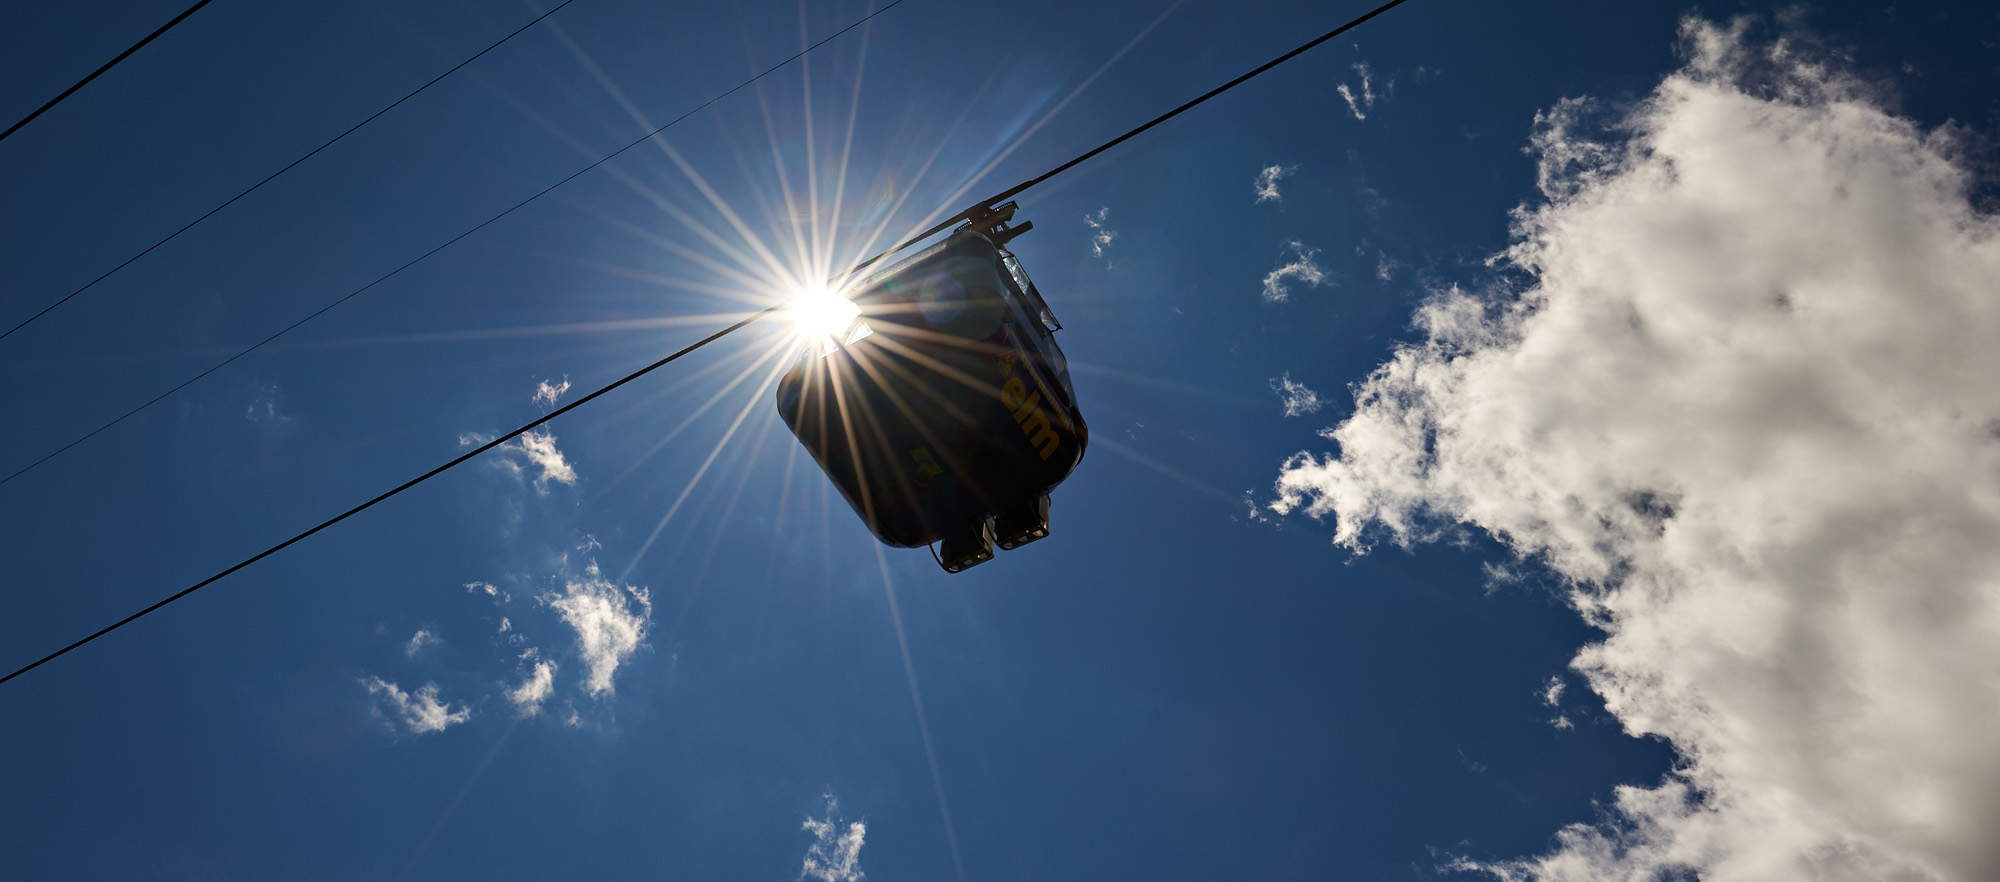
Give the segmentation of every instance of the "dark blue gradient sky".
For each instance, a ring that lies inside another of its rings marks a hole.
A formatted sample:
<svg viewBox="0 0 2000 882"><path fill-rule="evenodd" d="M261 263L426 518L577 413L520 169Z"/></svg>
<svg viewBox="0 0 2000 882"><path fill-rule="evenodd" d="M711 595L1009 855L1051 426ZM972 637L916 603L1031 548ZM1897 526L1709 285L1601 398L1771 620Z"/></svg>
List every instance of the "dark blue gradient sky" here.
<svg viewBox="0 0 2000 882"><path fill-rule="evenodd" d="M0 878L539 878L794 879L831 794L841 822L866 821L860 867L871 879L1426 879L1448 858L1533 854L1623 783L1652 783L1673 761L1666 744L1627 737L1565 665L1594 635L1537 575L1491 589L1484 566L1509 560L1487 536L1356 556L1330 545L1331 524L1261 512L1280 464L1353 408L1347 388L1385 359L1427 291L1492 283L1513 207L1538 198L1528 141L1537 112L1568 96L1635 102L1673 68L1680 3L1416 1L1020 198L1033 230L1014 245L1058 315L1094 446L1054 499L1052 538L952 578L920 551L878 548L777 420L766 384L783 328L757 327L552 424L576 481L537 488L521 456L471 463L0 689ZM1187 0L1052 117L1049 113L1169 7L1161 2L979 4L912 0L667 133L675 152L638 148L0 489L0 662L9 670L457 454L461 442L534 417L538 382L595 388L787 293L725 272L761 273L730 213L800 276L784 202L817 192L833 265L862 256L871 227L901 231L1035 174L1362 11L1343 3ZM9 402L0 460L17 468L417 255L867 12L856 0L703 4L582 0L0 344ZM0 321L9 326L536 15L527 5L460 1L266 4L220 0L0 145ZM1906 10L1829 2L1802 18L1919 121L1995 129L1995 19L1972 3ZM178 11L179 1L91 0L0 11L0 118L16 119ZM603 578L648 592L647 634L602 695L588 692L576 637L551 602L594 565ZM412 732L365 683L436 692L469 717L438 732ZM538 657L558 664L542 713L522 719L508 699ZM1262 280L1304 248L1324 275L1266 303ZM1271 385L1284 375L1319 392L1322 409L1287 419ZM1252 183L1269 165L1291 166L1279 200L1257 202ZM1756 14L1773 34L1780 4L1723 2L1702 15ZM1359 119L1337 87L1360 95L1364 62L1374 102ZM1557 708L1542 701L1552 676L1569 684Z"/></svg>

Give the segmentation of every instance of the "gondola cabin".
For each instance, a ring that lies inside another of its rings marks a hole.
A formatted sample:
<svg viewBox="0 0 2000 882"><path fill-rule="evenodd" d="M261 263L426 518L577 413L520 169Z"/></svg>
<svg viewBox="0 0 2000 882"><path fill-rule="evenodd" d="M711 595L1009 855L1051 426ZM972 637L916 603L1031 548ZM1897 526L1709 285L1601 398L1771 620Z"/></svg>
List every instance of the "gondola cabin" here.
<svg viewBox="0 0 2000 882"><path fill-rule="evenodd" d="M993 558L993 544L1010 550L1048 535L1049 494L1079 463L1087 442L1087 428L1077 406L1065 359L1053 336L1060 326L1005 243L1032 225L1005 228L1011 203L982 224L963 226L949 238L865 281L851 296L860 313L845 330L819 345L809 345L779 384L776 399L782 418L878 539L891 546L916 547L941 542L940 564L953 573Z"/></svg>

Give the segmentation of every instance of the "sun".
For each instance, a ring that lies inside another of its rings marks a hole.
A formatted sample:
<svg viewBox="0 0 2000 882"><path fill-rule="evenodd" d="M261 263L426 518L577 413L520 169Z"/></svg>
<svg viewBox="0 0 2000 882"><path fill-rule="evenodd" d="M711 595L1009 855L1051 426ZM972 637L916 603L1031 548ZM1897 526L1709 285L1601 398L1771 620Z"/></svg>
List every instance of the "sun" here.
<svg viewBox="0 0 2000 882"><path fill-rule="evenodd" d="M823 286L816 286L796 291L785 311L786 318L796 334L806 343L814 345L846 342L860 312L860 307L839 292Z"/></svg>

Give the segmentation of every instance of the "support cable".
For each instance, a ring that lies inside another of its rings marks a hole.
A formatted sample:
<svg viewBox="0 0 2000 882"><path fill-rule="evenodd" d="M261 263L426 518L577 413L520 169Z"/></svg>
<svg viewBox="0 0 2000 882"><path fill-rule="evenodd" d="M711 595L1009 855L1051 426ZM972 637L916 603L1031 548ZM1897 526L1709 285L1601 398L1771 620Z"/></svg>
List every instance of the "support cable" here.
<svg viewBox="0 0 2000 882"><path fill-rule="evenodd" d="M386 281L422 261L499 220L615 157L649 140L682 121L782 68L813 50L898 5L905 0L893 0L888 4L694 108L635 140L399 266L182 382L0 479L0 484L4 484L56 457L294 330L306 323Z"/></svg>
<svg viewBox="0 0 2000 882"><path fill-rule="evenodd" d="M782 308L783 304L760 311L518 428L513 430L370 499L350 509L165 598L0 678L0 684L8 681L170 604L346 519L524 434L576 408L726 336Z"/></svg>
<svg viewBox="0 0 2000 882"><path fill-rule="evenodd" d="M200 0L159 28L38 108L0 133L0 139L4 139L59 103L178 24L209 3L212 0Z"/></svg>
<svg viewBox="0 0 2000 882"><path fill-rule="evenodd" d="M896 246L859 263L838 279L854 273L937 233L958 222L973 219L1002 202L1027 190L1259 75L1408 1L1392 0L1258 67L1124 133L1042 174L1007 189L960 212Z"/></svg>
<svg viewBox="0 0 2000 882"><path fill-rule="evenodd" d="M575 1L564 0L561 3L371 115L184 225L151 245L25 319L0 334L1 341L64 304L233 204L412 98Z"/></svg>
<svg viewBox="0 0 2000 882"><path fill-rule="evenodd" d="M723 337L766 317L785 307L781 304L762 310L705 338L586 395L514 430L498 437L439 466L342 513L157 602L0 678L0 683L4 683L88 643L259 561L423 482L549 422L575 409ZM950 219L937 225L923 235L867 260L834 277L833 281L848 277L884 257L940 231L958 221L972 218L995 203L1018 194L1171 118L1348 30L1406 1L1393 0L1388 3L1259 67L1136 128L1043 174L1007 190L996 196L962 212ZM896 0L873 15L892 7L903 0ZM591 165L599 164L612 157L608 156ZM864 19L848 27L853 28L868 19Z"/></svg>

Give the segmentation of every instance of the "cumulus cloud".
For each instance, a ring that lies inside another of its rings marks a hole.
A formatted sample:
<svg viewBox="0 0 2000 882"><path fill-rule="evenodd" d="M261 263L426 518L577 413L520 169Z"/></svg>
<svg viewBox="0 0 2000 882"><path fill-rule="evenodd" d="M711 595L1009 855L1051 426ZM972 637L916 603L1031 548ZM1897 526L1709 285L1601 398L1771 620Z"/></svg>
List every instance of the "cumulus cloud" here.
<svg viewBox="0 0 2000 882"><path fill-rule="evenodd" d="M1282 201L1282 196L1277 182L1297 171L1297 166L1288 164L1275 164L1261 169L1253 185L1257 203L1272 201Z"/></svg>
<svg viewBox="0 0 2000 882"><path fill-rule="evenodd" d="M553 691L553 681L556 665L548 661L537 661L526 679L517 688L507 691L507 697L516 707L522 717L532 717L539 714L543 702Z"/></svg>
<svg viewBox="0 0 2000 882"><path fill-rule="evenodd" d="M1103 258L1106 249L1117 236L1117 232L1107 227L1108 207L1101 207L1097 212L1084 214L1084 221L1092 231L1091 246L1093 256Z"/></svg>
<svg viewBox="0 0 2000 882"><path fill-rule="evenodd" d="M547 379L539 382L532 396L533 401L546 407L552 407L558 402L559 398L572 387L566 376L561 382L552 385Z"/></svg>
<svg viewBox="0 0 2000 882"><path fill-rule="evenodd" d="M390 712L389 717L408 731L417 734L440 732L452 725L466 722L471 716L470 708L462 704L455 707L440 699L438 687L433 683L428 683L412 692L406 692L395 685L372 675L360 681L377 701L372 711L378 717L382 717L385 706Z"/></svg>
<svg viewBox="0 0 2000 882"><path fill-rule="evenodd" d="M1516 212L1513 245L1502 258L1526 279L1511 292L1442 291L1416 313L1422 340L1401 348L1356 389L1356 413L1331 432L1337 455L1300 454L1283 464L1275 510L1336 517L1335 541L1358 552L1379 537L1407 545L1458 524L1484 530L1563 580L1570 604L1604 635L1571 663L1630 734L1663 737L1679 754L1678 768L1653 786L1620 786L1602 817L1559 830L1549 853L1520 860L1455 864L1508 880L2000 880L2000 609L2000 291L2000 221L1970 204L1971 180L1951 131L1926 131L1885 111L1874 90L1796 43L1751 46L1745 24L1683 23L1685 64L1630 111L1593 133L1588 102L1566 102L1542 116L1534 140L1545 198Z"/></svg>
<svg viewBox="0 0 2000 882"><path fill-rule="evenodd" d="M577 649L587 668L585 689L594 696L612 693L615 673L620 664L641 646L651 624L652 610L649 591L643 587L618 585L604 578L596 563L592 562L586 568L582 578L566 580L564 593L547 595L543 598L577 633Z"/></svg>
<svg viewBox="0 0 2000 882"><path fill-rule="evenodd" d="M413 657L427 646L438 645L442 642L439 637L428 629L420 629L410 638L405 647L406 657Z"/></svg>
<svg viewBox="0 0 2000 882"><path fill-rule="evenodd" d="M1289 299L1290 293L1289 283L1303 283L1311 287L1317 287L1325 282L1325 272L1314 260L1320 249L1305 246L1300 240L1293 239L1286 242L1280 257L1280 265L1267 274L1263 281L1263 301L1268 302L1283 302Z"/></svg>
<svg viewBox="0 0 2000 882"><path fill-rule="evenodd" d="M825 818L806 818L801 828L812 834L815 841L808 847L799 879L814 879L820 882L860 882L866 877L859 867L858 855L864 843L866 828L865 821L848 822L843 830L836 799L828 794Z"/></svg>
<svg viewBox="0 0 2000 882"><path fill-rule="evenodd" d="M1317 411L1324 404L1318 394L1301 383L1292 380L1287 372L1279 378L1273 378L1270 382L1271 388L1279 395L1283 408L1284 416L1293 417Z"/></svg>
<svg viewBox="0 0 2000 882"><path fill-rule="evenodd" d="M1358 93L1346 83L1337 84L1336 90L1347 103L1354 118L1358 120L1366 120L1368 111L1372 110L1378 98L1372 87L1372 72L1366 61L1353 64L1352 69L1359 75L1360 81Z"/></svg>

